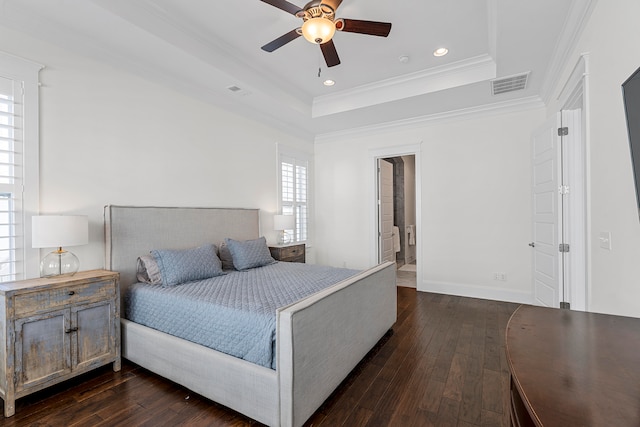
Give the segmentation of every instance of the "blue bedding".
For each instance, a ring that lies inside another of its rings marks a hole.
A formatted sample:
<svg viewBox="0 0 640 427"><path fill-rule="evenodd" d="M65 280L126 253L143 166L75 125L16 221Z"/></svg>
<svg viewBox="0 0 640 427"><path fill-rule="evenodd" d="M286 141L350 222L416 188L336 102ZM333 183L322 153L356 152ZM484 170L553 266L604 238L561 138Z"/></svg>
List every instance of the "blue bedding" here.
<svg viewBox="0 0 640 427"><path fill-rule="evenodd" d="M354 270L298 263L277 262L266 266L243 271L232 271L224 275L170 287L138 283L131 286L125 296L125 318L135 322L271 369L276 369L275 343L276 309L295 302L358 273Z"/></svg>

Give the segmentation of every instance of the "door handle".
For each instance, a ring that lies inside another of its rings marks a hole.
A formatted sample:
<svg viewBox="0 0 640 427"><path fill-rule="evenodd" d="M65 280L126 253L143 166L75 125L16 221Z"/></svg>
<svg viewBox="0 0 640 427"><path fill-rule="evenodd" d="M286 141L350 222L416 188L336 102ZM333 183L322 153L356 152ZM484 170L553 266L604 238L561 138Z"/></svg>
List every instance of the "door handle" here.
<svg viewBox="0 0 640 427"><path fill-rule="evenodd" d="M535 242L532 242L528 244L528 246L533 247L535 247Z"/></svg>

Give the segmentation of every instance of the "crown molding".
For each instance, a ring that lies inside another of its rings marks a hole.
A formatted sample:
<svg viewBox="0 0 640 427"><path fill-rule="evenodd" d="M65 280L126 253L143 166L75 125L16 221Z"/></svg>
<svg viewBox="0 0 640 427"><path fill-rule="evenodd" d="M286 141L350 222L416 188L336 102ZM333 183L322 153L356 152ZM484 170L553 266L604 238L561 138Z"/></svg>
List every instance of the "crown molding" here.
<svg viewBox="0 0 640 427"><path fill-rule="evenodd" d="M328 95L319 96L313 99L312 117L316 118L380 104L479 82L495 78L497 74L497 67L494 59L486 54L453 63L384 80Z"/></svg>
<svg viewBox="0 0 640 427"><path fill-rule="evenodd" d="M315 144L319 144L337 141L347 138L363 137L371 135L378 135L381 133L386 133L410 130L426 126L450 122L455 120L480 118L495 115L518 112L541 108L545 108L545 104L539 96L531 96L522 98L479 106L466 108L401 120L341 131L316 135Z"/></svg>
<svg viewBox="0 0 640 427"><path fill-rule="evenodd" d="M554 54L546 73L545 79L541 88L541 97L547 105L550 102L554 93L559 86L562 71L569 65L569 61L572 61L572 53L575 49L587 23L597 3L597 0L573 0L569 14L555 48Z"/></svg>

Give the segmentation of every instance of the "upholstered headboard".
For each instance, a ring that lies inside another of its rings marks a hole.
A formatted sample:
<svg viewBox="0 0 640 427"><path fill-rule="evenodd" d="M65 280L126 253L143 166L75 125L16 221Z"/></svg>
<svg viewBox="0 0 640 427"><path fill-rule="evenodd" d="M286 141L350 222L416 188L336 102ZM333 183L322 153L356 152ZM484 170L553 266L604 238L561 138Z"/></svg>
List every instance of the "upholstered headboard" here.
<svg viewBox="0 0 640 427"><path fill-rule="evenodd" d="M104 210L106 255L105 265L107 269L120 272L121 296L129 285L136 282L136 265L137 257L148 254L151 249L182 249L194 247L207 243L219 244L227 237L239 240L256 239L259 235L259 209L223 208L157 207L140 207L107 205Z"/></svg>

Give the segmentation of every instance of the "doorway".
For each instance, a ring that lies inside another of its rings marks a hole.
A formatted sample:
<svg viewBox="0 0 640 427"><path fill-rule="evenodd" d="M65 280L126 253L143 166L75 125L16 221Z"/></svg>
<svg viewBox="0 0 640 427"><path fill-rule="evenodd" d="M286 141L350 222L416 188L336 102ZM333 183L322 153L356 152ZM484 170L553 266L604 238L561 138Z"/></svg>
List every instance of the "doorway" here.
<svg viewBox="0 0 640 427"><path fill-rule="evenodd" d="M533 302L537 305L566 308L584 311L588 310L587 292L589 279L588 270L588 245L589 237L587 213L587 195L589 191L587 179L587 160L588 132L586 127L588 112L587 96L588 56L582 56L559 98L561 109L547 120L546 124L532 134L532 177L533 239L531 243L532 253Z"/></svg>
<svg viewBox="0 0 640 427"><path fill-rule="evenodd" d="M398 271L397 282L399 286L417 288L417 241L416 232L417 228L416 201L416 157L413 153L409 155L377 158L378 180L377 192L378 214L378 262L391 261L396 263Z"/></svg>

